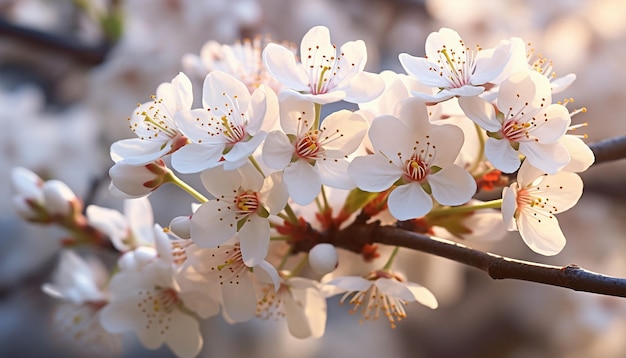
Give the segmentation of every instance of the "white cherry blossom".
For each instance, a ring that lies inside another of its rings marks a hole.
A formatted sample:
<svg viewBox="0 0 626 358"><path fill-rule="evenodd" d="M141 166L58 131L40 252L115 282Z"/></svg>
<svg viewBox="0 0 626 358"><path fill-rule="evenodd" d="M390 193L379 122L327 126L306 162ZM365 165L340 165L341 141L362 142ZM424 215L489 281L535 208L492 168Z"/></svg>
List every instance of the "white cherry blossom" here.
<svg viewBox="0 0 626 358"><path fill-rule="evenodd" d="M191 82L184 73L180 73L169 83L162 83L157 89L153 101L140 104L133 112L128 120L130 129L136 134L138 138L120 140L111 145L111 156L116 163L121 157L127 164L138 165L143 165L154 161L166 155L174 152L186 144L187 140L178 128L174 118L177 112L190 109L193 101L193 95Z"/></svg>
<svg viewBox="0 0 626 358"><path fill-rule="evenodd" d="M426 41L426 58L415 57L405 53L399 54L399 59L403 67L408 74L415 77L422 83L435 88L439 88L439 92L433 95L431 93L413 92L414 95L433 102L441 102L456 96L477 96L485 91L484 85L493 81L498 77L505 68L511 55L511 43L503 40L495 49L486 50L479 47L472 49L467 47L457 32L448 28L442 28L437 32L430 33Z"/></svg>
<svg viewBox="0 0 626 358"><path fill-rule="evenodd" d="M339 189L351 189L355 186L347 171L348 161L347 156L356 150L364 137L367 127L367 121L359 115L346 110L341 110L333 113L323 120L319 129L314 127L315 110L314 104L291 92L283 92L281 95L280 120L283 131L274 131L269 133L263 148L263 159L266 164L273 169L284 170L284 179L290 196L297 204L304 205L310 203L320 193L322 184Z"/></svg>
<svg viewBox="0 0 626 358"><path fill-rule="evenodd" d="M225 244L210 249L198 248L189 251L187 266L191 268L201 276L199 287L204 287L205 292L214 293L219 291L223 317L229 322L244 322L254 317L256 313L257 299L255 283L259 282L272 283L274 291L279 290L280 280L279 275L275 268L268 262L264 260L253 266L249 266L245 264L240 244L230 241Z"/></svg>
<svg viewBox="0 0 626 358"><path fill-rule="evenodd" d="M154 220L152 207L149 200L145 198L130 199L124 200L124 214L120 213L119 211L95 205L89 205L86 210L86 215L90 225L107 235L116 249L123 252L142 246L154 246Z"/></svg>
<svg viewBox="0 0 626 358"><path fill-rule="evenodd" d="M533 167L530 163L524 162L519 171L516 182L509 187L505 187L503 191L502 216L509 231L518 230L525 243L534 251L540 254L549 256L558 254L565 247L566 240L560 228L555 215L565 211L574 206L582 195L583 183L577 174L561 171L553 175L549 175Z"/></svg>
<svg viewBox="0 0 626 358"><path fill-rule="evenodd" d="M351 296L348 302L355 307L349 312L356 313L360 307L364 320L377 320L381 313L387 317L392 328L396 328L396 322L401 320L407 316L404 306L410 302L416 301L432 309L436 309L438 305L436 298L428 289L418 284L406 281L397 275L391 272L379 270L372 272L367 277L353 276L344 276L336 278L325 284L329 286L329 294L334 295L345 292L340 302L345 302Z"/></svg>
<svg viewBox="0 0 626 358"><path fill-rule="evenodd" d="M277 172L265 178L249 163L235 170L227 171L221 167L213 168L202 173L201 178L206 189L216 198L201 205L192 216L190 230L192 239L198 246L208 248L215 247L226 242L235 235L240 239L243 258L247 265L252 266L256 265L265 259L269 247L270 229L269 215L278 213L284 208L288 198L286 189L282 181L282 173Z"/></svg>
<svg viewBox="0 0 626 358"><path fill-rule="evenodd" d="M518 169L521 162L519 154L523 154L532 165L546 172L553 174L569 162L570 156L566 148L560 141L570 125L571 120L568 110L561 104L551 104L551 89L548 80L536 71L527 70L515 73L502 82L497 99L497 108L482 98L476 97L460 98L459 103L468 117L488 132L489 136L485 144L485 155L495 168L510 174Z"/></svg>
<svg viewBox="0 0 626 358"><path fill-rule="evenodd" d="M159 158L153 162L141 165L132 165L127 163L120 158L109 170L109 175L111 179L111 183L109 187L111 194L117 197L128 198L136 198L146 196L150 194L165 182L170 171L163 160Z"/></svg>
<svg viewBox="0 0 626 358"><path fill-rule="evenodd" d="M304 97L313 102L320 104L325 104L342 100L354 103L369 101L381 94L384 88L384 82L375 74L363 71L367 60L367 52L363 40L345 42L338 51L336 46L331 43L329 29L323 26L316 26L309 30L302 39L300 46L300 62L296 62L296 57L291 50L281 45L273 43L268 44L263 52L263 60L268 72L286 87L302 93Z"/></svg>
<svg viewBox="0 0 626 358"><path fill-rule="evenodd" d="M423 102L415 97L402 102L398 117L388 115L377 117L370 128L369 136L374 148L374 154L355 158L349 166L349 173L361 190L372 192L381 192L393 187L388 199L388 206L391 213L397 220L407 220L423 216L431 210L433 204L429 193L442 205L460 205L469 201L476 191L476 183L469 173L454 163L463 142L463 131L454 125L431 125Z"/></svg>
<svg viewBox="0 0 626 358"><path fill-rule="evenodd" d="M261 297L258 302L256 313L257 317L269 320L272 319L285 319L290 333L297 338L319 338L324 335L327 315L327 304L325 295L321 290L321 285L316 281L300 277L290 277L282 274L279 289L275 290L274 285L269 284L264 286L262 290Z"/></svg>
<svg viewBox="0 0 626 358"><path fill-rule="evenodd" d="M256 89L251 95L243 83L224 72L214 71L206 76L203 87L203 108L177 112L176 120L182 131L191 142L173 154L172 159L172 167L181 173L194 173L221 165L225 166L229 170L242 165L261 143L265 137L266 132L262 130L267 112L268 105L266 91L273 93L270 89L263 87Z"/></svg>

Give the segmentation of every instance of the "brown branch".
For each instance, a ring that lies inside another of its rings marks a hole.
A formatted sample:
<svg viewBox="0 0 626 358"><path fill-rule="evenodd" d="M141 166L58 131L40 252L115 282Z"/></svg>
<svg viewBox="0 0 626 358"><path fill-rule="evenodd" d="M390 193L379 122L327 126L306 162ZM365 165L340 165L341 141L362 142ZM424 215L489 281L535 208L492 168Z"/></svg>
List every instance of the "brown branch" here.
<svg viewBox="0 0 626 358"><path fill-rule="evenodd" d="M599 164L605 162L618 160L626 158L626 136L622 136L620 137L616 137L604 140L599 142L593 143L589 145L595 156L595 160L594 165Z"/></svg>
<svg viewBox="0 0 626 358"><path fill-rule="evenodd" d="M377 243L407 248L447 258L460 263L477 268L487 273L494 279L515 279L568 288L574 290L621 297L626 297L626 279L607 276L589 271L573 264L561 267L553 266L513 259L474 249L455 242L423 235L392 226L379 226L378 223L366 224L356 222L343 230L331 233L327 239L335 245L356 252L365 244Z"/></svg>

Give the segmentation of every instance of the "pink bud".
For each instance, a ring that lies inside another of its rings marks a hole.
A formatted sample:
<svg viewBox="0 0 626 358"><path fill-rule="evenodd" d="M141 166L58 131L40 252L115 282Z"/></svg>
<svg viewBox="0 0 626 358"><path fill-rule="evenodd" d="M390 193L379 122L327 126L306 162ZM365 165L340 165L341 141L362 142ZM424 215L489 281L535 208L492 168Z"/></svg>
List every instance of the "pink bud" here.
<svg viewBox="0 0 626 358"><path fill-rule="evenodd" d="M43 192L45 200L45 207L49 214L63 216L70 216L74 215L82 210L82 205L80 201L73 191L64 182L57 180L48 180L43 185Z"/></svg>
<svg viewBox="0 0 626 358"><path fill-rule="evenodd" d="M317 273L323 275L328 273L332 271L337 267L338 261L338 256L335 248L332 244L323 243L322 244L318 244L311 249L309 253L309 263L312 269Z"/></svg>
<svg viewBox="0 0 626 358"><path fill-rule="evenodd" d="M114 164L109 172L114 188L131 197L141 197L149 194L165 182L168 174L169 170L161 158L156 161L145 165L131 165L120 161ZM112 190L113 194L116 191Z"/></svg>

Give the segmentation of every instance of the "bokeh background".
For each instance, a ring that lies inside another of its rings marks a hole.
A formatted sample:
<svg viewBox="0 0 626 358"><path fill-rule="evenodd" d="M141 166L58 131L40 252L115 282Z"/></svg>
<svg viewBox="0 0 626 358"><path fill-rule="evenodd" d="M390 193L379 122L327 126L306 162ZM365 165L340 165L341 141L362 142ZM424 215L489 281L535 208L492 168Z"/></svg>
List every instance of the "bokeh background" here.
<svg viewBox="0 0 626 358"><path fill-rule="evenodd" d="M50 313L56 302L39 290L53 271L63 231L24 224L11 210L10 168L21 165L45 177L64 180L87 202L120 209L122 203L107 194L108 147L115 140L132 137L124 122L137 102L146 102L159 83L170 80L182 69L181 58L186 53L197 54L208 39L228 44L241 38L269 34L274 40L298 43L310 26L328 25L335 44L362 38L367 43L369 71L388 69L403 72L396 55L403 52L423 57L425 36L443 26L457 30L468 45L495 46L502 38L521 37L552 62L558 75L577 73L578 79L566 92L556 95L555 100L574 97L574 107L586 106L589 112L575 116L574 123L590 122L584 130L590 142L626 134L626 20L626 2L619 0L472 0L341 0L0 0L0 185L0 357L63 357L82 356L62 343L50 322ZM483 273L446 260L404 251L398 263L411 279L431 289L440 301L440 309L431 311L416 304L408 306L409 317L392 330L384 319L360 325L335 298L330 300L326 336L317 340L297 340L289 337L283 324L262 321L230 326L219 317L203 322L205 336L204 357L567 357L626 357L626 300L577 292L525 282L493 281ZM558 265L575 263L594 271L626 278L626 169L623 161L596 166L582 174L586 187L578 206L558 217L569 243L561 254L549 259L532 253L514 232L495 243L471 243L476 247L512 257ZM188 210L189 200L166 188L151 196L157 222L166 225L172 217ZM131 336L124 339L125 357L170 357L169 350L144 351Z"/></svg>

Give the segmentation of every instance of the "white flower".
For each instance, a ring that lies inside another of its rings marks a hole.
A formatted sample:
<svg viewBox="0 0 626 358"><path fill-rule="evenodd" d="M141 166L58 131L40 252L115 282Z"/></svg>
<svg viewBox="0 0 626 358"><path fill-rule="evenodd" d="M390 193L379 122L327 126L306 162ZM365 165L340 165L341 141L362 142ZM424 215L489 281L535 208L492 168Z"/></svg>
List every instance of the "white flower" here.
<svg viewBox="0 0 626 358"><path fill-rule="evenodd" d="M124 252L142 246L150 246L154 245L154 224L153 213L150 201L146 198L138 198L124 200L124 214L112 209L101 207L94 205L89 205L86 210L86 215L90 225L107 235L117 250Z"/></svg>
<svg viewBox="0 0 626 358"><path fill-rule="evenodd" d="M325 285L334 287L329 287L330 295L346 292L339 302L343 303L351 296L349 303L355 305L350 313L356 313L360 307L365 320L376 320L382 312L389 321L392 328L396 328L396 323L407 316L404 307L407 303L416 301L432 309L436 309L438 305L436 298L427 288L411 282L406 282L397 275L386 271L373 271L367 277L353 276L336 277Z"/></svg>
<svg viewBox="0 0 626 358"><path fill-rule="evenodd" d="M409 75L416 77L423 84L441 89L435 96L428 93L413 92L414 95L430 101L438 102L446 100L456 96L476 96L484 92L484 85L494 80L505 68L511 54L511 44L507 41L503 41L494 50L485 50L478 47L474 50L467 47L457 32L447 28L442 28L437 32L430 33L426 41L426 58L414 57L405 53L399 55L400 62Z"/></svg>
<svg viewBox="0 0 626 358"><path fill-rule="evenodd" d="M497 111L489 102L477 97L459 99L459 103L468 117L490 134L485 144L485 155L495 168L510 174L518 169L521 163L518 152L524 155L532 165L546 172L553 174L569 162L570 156L567 150L559 141L568 129L571 119L567 109L559 104L550 104L552 99L550 85L547 79L535 71L529 70L515 73L502 82L497 99Z"/></svg>
<svg viewBox="0 0 626 358"><path fill-rule="evenodd" d="M423 103L418 99L412 98L402 102L398 118L389 115L377 117L370 128L369 136L374 148L375 154L355 158L349 166L349 173L360 189L371 192L381 192L395 185L388 198L388 206L391 213L397 220L407 220L420 217L428 213L433 205L429 193L442 205L460 205L466 203L475 194L476 184L471 175L460 167L453 164L463 143L463 131L454 125L431 125Z"/></svg>
<svg viewBox="0 0 626 358"><path fill-rule="evenodd" d="M221 167L210 169L202 173L201 178L205 187L216 199L203 204L196 210L192 217L190 230L192 239L198 246L208 248L217 246L226 242L236 234L240 241L243 258L247 265L252 266L256 265L265 259L269 247L270 229L269 215L278 213L284 208L288 199L286 189L282 181L282 175L278 172L265 178L250 164L248 163L236 170L226 171Z"/></svg>
<svg viewBox="0 0 626 358"><path fill-rule="evenodd" d="M183 73L179 73L170 83L163 83L159 86L152 102L148 102L140 105L133 112L129 119L129 127L139 138L119 140L111 145L111 157L116 162L122 159L128 164L141 165L152 162L167 154L174 152L187 143L187 139L183 136L173 118L178 111L190 109L193 101L193 94L190 80Z"/></svg>
<svg viewBox="0 0 626 358"><path fill-rule="evenodd" d="M287 322L288 328L291 335L297 338L319 338L324 335L327 315L327 304L325 295L322 293L320 285L317 281L299 277L289 277L285 278L281 277L280 288L276 291L273 285L266 285L262 291L262 296L257 305L257 317L265 319L280 319L284 318Z"/></svg>
<svg viewBox="0 0 626 358"><path fill-rule="evenodd" d="M114 196L126 198L136 198L148 195L165 183L168 175L170 171L163 160L160 158L153 162L141 165L131 165L122 160L116 162L109 170L109 175L111 179L110 191Z"/></svg>
<svg viewBox="0 0 626 358"><path fill-rule="evenodd" d="M176 120L182 132L192 141L172 155L172 166L178 171L184 173L193 173L224 164L227 170L233 169L241 165L256 149L261 143L265 137L266 132L262 130L262 125L270 125L264 122L268 107L268 99L265 88L257 88L251 96L245 85L230 75L219 71L215 71L208 74L205 79L203 89L203 108L179 112Z"/></svg>
<svg viewBox="0 0 626 358"><path fill-rule="evenodd" d="M49 180L43 183L44 206L48 213L54 216L66 217L78 214L82 211L82 202L76 195L68 185L61 181L57 180Z"/></svg>
<svg viewBox="0 0 626 358"><path fill-rule="evenodd" d="M339 189L354 189L354 183L347 172L348 161L346 157L357 149L363 138L367 127L367 122L359 115L346 110L341 110L333 113L323 120L319 129L313 128L315 112L314 104L290 92L282 92L281 97L281 113L280 120L283 131L274 131L269 133L263 148L263 159L269 167L280 170L284 169L284 179L291 198L297 203L303 205L310 203L320 193L322 184Z"/></svg>
<svg viewBox="0 0 626 358"><path fill-rule="evenodd" d="M280 281L278 273L270 263L264 260L257 265L249 266L245 264L239 243L232 244L228 243L209 249L196 248L188 253L188 266L192 267L196 272L204 277L204 286L205 291L220 292L224 319L235 322L244 322L255 316L257 300L254 284L258 280L272 283L275 291L279 288Z"/></svg>
<svg viewBox="0 0 626 358"><path fill-rule="evenodd" d="M48 215L45 211L44 206L45 200L43 190L44 181L35 173L25 168L19 167L11 169L11 182L13 194L12 201L12 205L14 209L23 219L36 221L39 220L43 221L48 220Z"/></svg>
<svg viewBox="0 0 626 358"><path fill-rule="evenodd" d="M576 204L582 194L583 182L577 174L561 171L553 175L545 174L524 161L519 171L516 182L509 187L505 187L503 191L502 216L510 231L519 230L523 240L533 251L543 255L554 255L560 252L565 245L566 240L559 226L555 215L567 210Z"/></svg>
<svg viewBox="0 0 626 358"><path fill-rule="evenodd" d="M245 39L241 42L237 42L231 45L221 44L212 40L203 45L199 56L194 54L185 54L182 59L183 67L189 69L204 78L209 72L216 71L222 71L231 75L244 83L248 88L251 93L262 84L269 86L274 92L278 93L281 87L280 83L273 77L268 72L262 62L262 50L271 39L258 36L253 39Z"/></svg>
<svg viewBox="0 0 626 358"><path fill-rule="evenodd" d="M62 251L57 268L53 276L53 283L47 283L42 286L43 291L51 296L66 301L54 308L53 321L62 334L62 338L74 344L82 352L92 354L114 354L119 353L121 346L119 336L105 331L100 322L100 309L108 303L108 294L105 290L108 279L108 274L103 264L95 259L85 260L71 251Z"/></svg>
<svg viewBox="0 0 626 358"><path fill-rule="evenodd" d="M176 252L172 251L173 243L158 225L155 225L155 250L152 256L144 254L141 261L130 262L128 253L123 256L118 264L120 270L110 281L110 300L108 305L103 308L101 313L102 325L111 333L135 332L144 346L149 349L157 349L166 343L178 357L196 357L202 346L203 340L199 330L199 323L196 315L205 318L218 313L218 304L205 294L202 287L187 287L183 290L177 281L180 268Z"/></svg>
<svg viewBox="0 0 626 358"><path fill-rule="evenodd" d="M300 63L297 63L294 53L286 47L272 43L268 44L263 52L263 60L268 71L280 82L286 87L302 92L304 97L313 102L321 104L325 104L342 100L354 103L369 101L380 95L384 88L384 82L377 75L363 71L367 60L367 52L364 42L360 40L347 42L337 51L336 46L331 43L329 29L323 26L316 26L309 30L302 39L300 47Z"/></svg>

